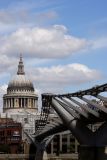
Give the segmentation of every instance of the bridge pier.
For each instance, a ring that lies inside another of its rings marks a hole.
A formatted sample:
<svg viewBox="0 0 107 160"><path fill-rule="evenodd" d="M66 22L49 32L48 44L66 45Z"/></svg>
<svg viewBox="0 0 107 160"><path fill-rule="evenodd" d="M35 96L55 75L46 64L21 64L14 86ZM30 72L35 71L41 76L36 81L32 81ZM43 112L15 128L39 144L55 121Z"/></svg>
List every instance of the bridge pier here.
<svg viewBox="0 0 107 160"><path fill-rule="evenodd" d="M78 157L80 157L77 159L82 160L96 160L95 157L95 147L89 146L84 146L80 145L78 153Z"/></svg>
<svg viewBox="0 0 107 160"><path fill-rule="evenodd" d="M97 157L96 155L97 160L102 160L100 159L105 160L107 160L107 146L103 146L101 147L97 147Z"/></svg>
<svg viewBox="0 0 107 160"><path fill-rule="evenodd" d="M42 148L38 148L36 152L36 154L35 158L36 156L35 160L43 160L43 158L44 150Z"/></svg>
<svg viewBox="0 0 107 160"><path fill-rule="evenodd" d="M50 137L46 138L39 142L38 143L36 139L37 145L36 143L37 146L35 158L35 160L47 160L47 156L46 149L47 146L53 138L55 136L48 136ZM40 139L39 138L39 140L40 140Z"/></svg>
<svg viewBox="0 0 107 160"><path fill-rule="evenodd" d="M46 156L45 145L46 144L42 143L36 144L36 146L35 148L35 144L31 143L30 146L29 156L29 160L47 160L45 154Z"/></svg>
<svg viewBox="0 0 107 160"><path fill-rule="evenodd" d="M35 154L37 149L35 145L33 144L35 143L31 143L30 145L29 154L29 160L35 160Z"/></svg>
<svg viewBox="0 0 107 160"><path fill-rule="evenodd" d="M79 153L78 157L79 155L79 160L107 160L107 146L95 147L97 146L82 146L82 144L79 148L79 152L78 155Z"/></svg>

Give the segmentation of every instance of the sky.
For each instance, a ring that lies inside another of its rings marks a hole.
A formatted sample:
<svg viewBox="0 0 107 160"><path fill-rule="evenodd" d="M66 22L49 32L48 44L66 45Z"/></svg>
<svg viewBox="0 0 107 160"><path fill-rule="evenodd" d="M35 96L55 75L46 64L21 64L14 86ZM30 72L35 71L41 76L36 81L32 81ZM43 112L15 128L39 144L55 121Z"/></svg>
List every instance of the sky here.
<svg viewBox="0 0 107 160"><path fill-rule="evenodd" d="M25 68L25 72L32 81L35 87L35 92L39 95L42 93L57 93L61 94L70 92L69 93L93 87L93 86L102 84L107 82L107 70L106 72L107 64L107 0L38 0L1 0L0 3L0 103L2 109L2 97L6 90L8 83L17 72L17 66L19 61L20 53L22 53Z"/></svg>

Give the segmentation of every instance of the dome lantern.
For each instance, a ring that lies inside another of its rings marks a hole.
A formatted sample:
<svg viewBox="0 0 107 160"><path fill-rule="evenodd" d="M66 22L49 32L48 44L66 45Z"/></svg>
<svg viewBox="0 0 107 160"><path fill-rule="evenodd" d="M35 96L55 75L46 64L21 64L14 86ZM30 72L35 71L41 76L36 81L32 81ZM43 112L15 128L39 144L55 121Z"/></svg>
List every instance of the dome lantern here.
<svg viewBox="0 0 107 160"><path fill-rule="evenodd" d="M22 58L22 54L20 54L20 61L19 62L17 74L20 75L24 75L24 73L25 75L23 62Z"/></svg>

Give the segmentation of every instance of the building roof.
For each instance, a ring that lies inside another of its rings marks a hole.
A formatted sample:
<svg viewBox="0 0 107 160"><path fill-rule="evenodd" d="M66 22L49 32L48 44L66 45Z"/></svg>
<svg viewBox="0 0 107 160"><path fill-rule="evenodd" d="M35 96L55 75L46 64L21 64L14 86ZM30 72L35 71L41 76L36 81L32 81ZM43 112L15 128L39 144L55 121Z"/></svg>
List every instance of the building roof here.
<svg viewBox="0 0 107 160"><path fill-rule="evenodd" d="M25 74L24 70L24 66L22 58L22 56L20 56L20 60L19 61L17 75L13 76L13 77L10 81L8 85L7 91L10 90L15 89L19 89L17 88L21 89L19 88L25 89L29 89L33 91L34 91L34 87L33 84Z"/></svg>
<svg viewBox="0 0 107 160"><path fill-rule="evenodd" d="M27 87L25 86L33 88L33 84L32 83L27 77L28 76L22 75L18 74L20 75L15 75L10 82L9 81L8 87Z"/></svg>

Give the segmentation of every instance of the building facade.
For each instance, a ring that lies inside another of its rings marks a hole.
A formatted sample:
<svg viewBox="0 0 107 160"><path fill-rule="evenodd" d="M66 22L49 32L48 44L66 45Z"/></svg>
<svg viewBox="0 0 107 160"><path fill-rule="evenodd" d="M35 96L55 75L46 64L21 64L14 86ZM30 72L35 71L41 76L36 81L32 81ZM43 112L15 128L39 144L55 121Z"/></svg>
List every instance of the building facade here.
<svg viewBox="0 0 107 160"><path fill-rule="evenodd" d="M21 123L16 122L14 121L10 118L0 118L0 152L5 153L10 153L12 154L17 153L21 153L22 151L22 128Z"/></svg>
<svg viewBox="0 0 107 160"><path fill-rule="evenodd" d="M74 137L70 132L71 131L64 131L66 132L62 132L60 133L55 135L51 142L48 146L47 149L47 153L51 155L52 156L62 154L70 154L74 153L77 154L78 150L79 143L77 141Z"/></svg>

